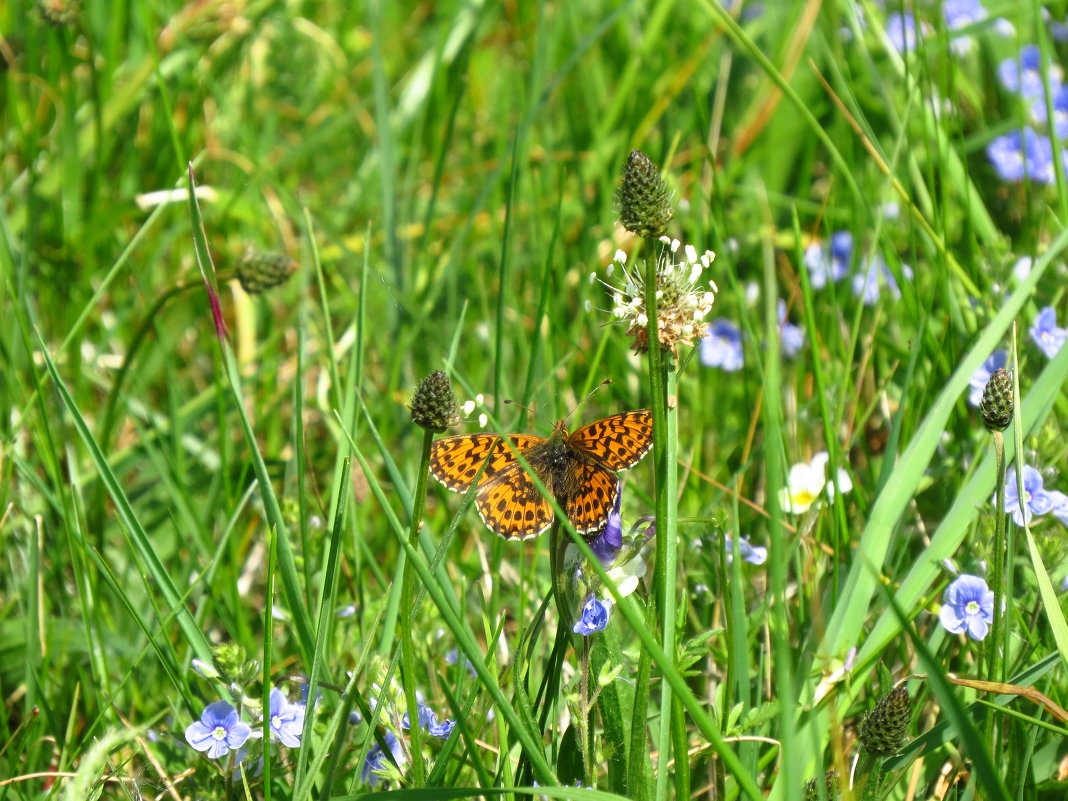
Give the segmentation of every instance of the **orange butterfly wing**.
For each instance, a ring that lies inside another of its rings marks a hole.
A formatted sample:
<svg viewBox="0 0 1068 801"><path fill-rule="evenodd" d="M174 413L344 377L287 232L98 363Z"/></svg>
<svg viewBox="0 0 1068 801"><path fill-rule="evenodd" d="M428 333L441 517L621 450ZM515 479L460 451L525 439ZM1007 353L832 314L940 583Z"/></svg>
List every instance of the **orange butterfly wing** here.
<svg viewBox="0 0 1068 801"><path fill-rule="evenodd" d="M652 412L646 409L619 413L588 424L578 429L567 437L567 445L591 457L611 471L627 470L636 465L652 448Z"/></svg>
<svg viewBox="0 0 1068 801"><path fill-rule="evenodd" d="M574 489L566 500L564 510L577 531L584 534L601 530L606 524L619 492L619 481L611 471L601 465L591 462L576 462L572 469L568 482Z"/></svg>
<svg viewBox="0 0 1068 801"><path fill-rule="evenodd" d="M458 435L436 439L431 446L430 473L449 490L461 492L469 489L483 463L489 457L486 467L479 480L479 487L483 487L509 467L518 464L514 454L544 441L541 437L518 434L509 435L507 444L494 434L480 433Z"/></svg>
<svg viewBox="0 0 1068 801"><path fill-rule="evenodd" d="M502 537L524 539L537 536L547 529L553 521L554 514L551 506L541 494L527 473L516 463L511 468L499 473L491 483L481 485L476 498L476 505L482 519L489 528Z"/></svg>

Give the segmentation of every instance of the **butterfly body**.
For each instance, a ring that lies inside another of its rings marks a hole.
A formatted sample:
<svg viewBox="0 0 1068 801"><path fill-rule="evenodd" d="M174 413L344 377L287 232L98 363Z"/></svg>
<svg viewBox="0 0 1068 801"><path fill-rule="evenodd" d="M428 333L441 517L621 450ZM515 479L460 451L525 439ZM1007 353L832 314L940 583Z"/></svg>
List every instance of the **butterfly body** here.
<svg viewBox="0 0 1068 801"><path fill-rule="evenodd" d="M518 459L520 455L580 533L593 533L603 528L619 494L618 472L636 465L652 446L651 412L644 409L605 417L569 433L563 421L557 422L549 438L514 433L504 438L485 433L451 436L434 441L431 453L431 473L452 491L467 491L477 479L476 507L487 526L503 537L523 539L541 534L553 521L555 512Z"/></svg>

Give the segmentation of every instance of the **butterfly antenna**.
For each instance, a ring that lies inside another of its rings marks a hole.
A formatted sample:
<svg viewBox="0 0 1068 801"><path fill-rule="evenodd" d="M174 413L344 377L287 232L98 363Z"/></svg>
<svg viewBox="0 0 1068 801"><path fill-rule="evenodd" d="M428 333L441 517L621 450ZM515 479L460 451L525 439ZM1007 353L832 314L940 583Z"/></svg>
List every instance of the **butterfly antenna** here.
<svg viewBox="0 0 1068 801"><path fill-rule="evenodd" d="M564 419L565 421L573 415L576 411L584 406L599 390L605 386L613 383L611 379L604 379L603 381L591 390L585 398L570 411Z"/></svg>
<svg viewBox="0 0 1068 801"><path fill-rule="evenodd" d="M551 421L547 421L544 417L534 410L527 406L516 401L505 398L504 403L508 405L515 405L529 414L534 417L543 420L543 421L551 424Z"/></svg>

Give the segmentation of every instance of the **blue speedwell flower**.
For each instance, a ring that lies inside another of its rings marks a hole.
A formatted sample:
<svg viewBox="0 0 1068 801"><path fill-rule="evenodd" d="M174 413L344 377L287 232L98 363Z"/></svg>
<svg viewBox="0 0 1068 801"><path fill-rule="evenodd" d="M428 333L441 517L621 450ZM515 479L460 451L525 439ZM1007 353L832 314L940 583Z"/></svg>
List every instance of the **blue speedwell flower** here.
<svg viewBox="0 0 1068 801"><path fill-rule="evenodd" d="M717 367L728 372L739 371L744 365L744 355L742 344L741 332L738 326L729 320L717 317L708 327L708 336L702 339L699 346L699 357L702 364L711 367Z"/></svg>
<svg viewBox="0 0 1068 801"><path fill-rule="evenodd" d="M361 772L361 781L367 783L372 787L376 786L381 779L380 772L387 769L389 761L381 747L376 742L366 756ZM399 766L405 765L405 756L400 742L396 735L386 729L383 739L388 747L395 763Z"/></svg>
<svg viewBox="0 0 1068 801"><path fill-rule="evenodd" d="M1054 91L1052 96L1053 114L1052 132L1059 139L1068 138L1068 85L1062 85ZM1031 103L1031 114L1033 119L1040 124L1046 123L1048 119L1048 113L1044 96L1039 96Z"/></svg>
<svg viewBox="0 0 1068 801"><path fill-rule="evenodd" d="M300 746L306 711L305 704L291 703L278 688L272 688L269 697L269 728L271 738L277 740L283 745L290 748L295 748Z"/></svg>
<svg viewBox="0 0 1068 801"><path fill-rule="evenodd" d="M585 636L602 631L607 627L610 617L612 600L602 600L591 594L584 604L580 618L573 626L573 632Z"/></svg>
<svg viewBox="0 0 1068 801"><path fill-rule="evenodd" d="M898 53L915 52L917 48L918 34L922 27L911 12L899 12L891 15L888 19L886 25L886 34L892 45Z"/></svg>
<svg viewBox="0 0 1068 801"><path fill-rule="evenodd" d="M970 387L968 401L971 406L978 407L981 401L984 390L994 371L1001 368L1008 368L1008 350L1000 349L993 352L973 374L969 380Z"/></svg>
<svg viewBox="0 0 1068 801"><path fill-rule="evenodd" d="M1056 311L1051 307L1047 306L1041 310L1029 332L1032 339L1048 358L1054 358L1068 338L1068 329L1056 326Z"/></svg>
<svg viewBox="0 0 1068 801"><path fill-rule="evenodd" d="M987 18L988 12L978 0L943 0L943 12L948 31L955 31L977 23ZM974 44L971 36L961 35L952 37L950 44L952 50L959 55L969 52Z"/></svg>
<svg viewBox="0 0 1068 801"><path fill-rule="evenodd" d="M842 230L832 234L828 243L814 242L807 247L804 256L804 262L809 272L811 285L815 289L821 289L829 282L837 282L845 278L848 274L852 259L853 239L850 231Z"/></svg>
<svg viewBox="0 0 1068 801"><path fill-rule="evenodd" d="M862 298L862 302L867 306L875 305L879 298L881 293L881 286L885 285L893 298L898 300L902 295L892 272L881 255L875 254L868 259L866 266L853 276L852 281L854 295ZM911 268L906 265L901 265L902 274L907 280L912 278Z"/></svg>
<svg viewBox="0 0 1068 801"><path fill-rule="evenodd" d="M780 344L783 354L789 358L795 356L804 347L805 335L804 329L789 322L787 318L787 309L786 302L779 298L777 306L777 314L780 333Z"/></svg>
<svg viewBox="0 0 1068 801"><path fill-rule="evenodd" d="M431 736L443 739L448 738L455 726L455 721L448 719L442 723L438 722L436 714L428 705L418 702L418 710L419 726L428 732ZM402 721L403 729L410 729L410 723L409 714L405 711Z"/></svg>
<svg viewBox="0 0 1068 801"><path fill-rule="evenodd" d="M226 755L229 751L239 749L252 734L251 726L239 720L238 713L232 705L222 699L207 706L200 719L189 725L185 732L186 741L197 751L204 752L208 758L217 759Z"/></svg>
<svg viewBox="0 0 1068 801"><path fill-rule="evenodd" d="M1037 45L1029 44L1021 48L1018 59L1008 58L1001 62L997 70L999 80L1006 89L1027 98L1039 97L1044 93L1041 54ZM1052 65L1049 76L1049 82L1052 89L1058 88L1064 73L1058 65Z"/></svg>
<svg viewBox="0 0 1068 801"><path fill-rule="evenodd" d="M939 615L942 625L951 633L958 634L966 631L975 641L984 639L993 620L994 604L994 593L989 589L985 580L979 577L970 575L961 575L947 587Z"/></svg>
<svg viewBox="0 0 1068 801"><path fill-rule="evenodd" d="M620 512L622 493L622 482L618 483L615 503L609 515L605 528L596 536L588 541L590 548L601 563L607 568L613 563L622 546L622 524Z"/></svg>
<svg viewBox="0 0 1068 801"><path fill-rule="evenodd" d="M1041 516L1053 510L1058 499L1044 488L1044 482L1041 473L1033 467L1024 465L1022 474L1024 490L1022 499L1018 494L1016 474L1015 468L1011 468L1007 471L1005 491L1005 511L1011 513L1017 526L1023 526L1031 521L1032 516Z"/></svg>
<svg viewBox="0 0 1068 801"><path fill-rule="evenodd" d="M1052 142L1048 137L1037 134L1032 128L1027 127L1020 131L1012 131L991 141L986 150L988 158L998 175L1004 180L1017 182L1026 179L1040 183L1050 184L1054 182L1054 165L1052 153Z"/></svg>
<svg viewBox="0 0 1068 801"><path fill-rule="evenodd" d="M738 549L743 561L756 565L765 564L767 557L767 548L750 544L748 537L741 537L738 542ZM733 561L733 543L731 537L726 537L725 542L727 565Z"/></svg>

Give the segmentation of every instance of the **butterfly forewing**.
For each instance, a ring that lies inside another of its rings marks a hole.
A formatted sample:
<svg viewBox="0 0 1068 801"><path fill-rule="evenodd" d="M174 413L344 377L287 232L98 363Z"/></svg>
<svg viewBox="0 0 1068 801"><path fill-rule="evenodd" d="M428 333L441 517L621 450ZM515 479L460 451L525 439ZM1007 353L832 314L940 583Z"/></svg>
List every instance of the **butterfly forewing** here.
<svg viewBox="0 0 1068 801"><path fill-rule="evenodd" d="M553 510L526 473L517 466L498 475L492 483L481 486L476 497L476 505L482 519L489 528L502 537L524 539L539 535L552 523L554 516Z"/></svg>
<svg viewBox="0 0 1068 801"><path fill-rule="evenodd" d="M613 471L627 470L637 464L652 447L652 416L650 410L635 410L612 415L583 426L568 436L567 441L569 446L596 459L601 464Z"/></svg>
<svg viewBox="0 0 1068 801"><path fill-rule="evenodd" d="M432 442L430 468L432 475L449 489L455 491L465 491L469 489L484 461L489 456L489 461L479 480L479 486L485 486L508 467L517 464L515 453L526 449L533 445L544 441L541 437L518 434L509 435L505 443L496 434L478 434L460 435L442 438Z"/></svg>
<svg viewBox="0 0 1068 801"><path fill-rule="evenodd" d="M619 489L619 483L615 475L607 469L598 464L590 462L575 462L569 482L573 488L564 506L564 510L577 531L583 533L595 532L603 528L614 505Z"/></svg>

